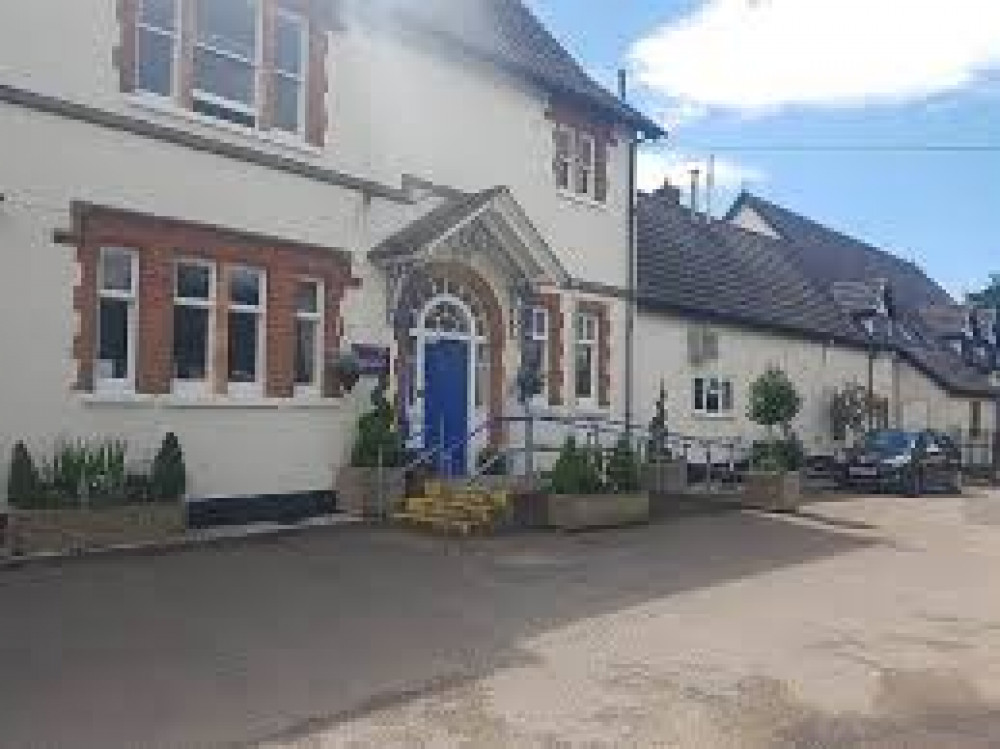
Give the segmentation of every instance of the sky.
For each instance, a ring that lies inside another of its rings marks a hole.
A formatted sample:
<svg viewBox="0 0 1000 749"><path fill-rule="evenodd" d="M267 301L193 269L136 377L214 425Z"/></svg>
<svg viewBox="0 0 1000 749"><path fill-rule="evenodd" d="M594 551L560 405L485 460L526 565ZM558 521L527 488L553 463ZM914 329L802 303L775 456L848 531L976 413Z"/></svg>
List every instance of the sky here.
<svg viewBox="0 0 1000 749"><path fill-rule="evenodd" d="M742 188L918 263L956 297L984 285L990 273L1000 271L1000 0L525 0L593 76L612 89L618 68L629 70L631 102L669 129L667 141L644 148L639 165L640 188L651 189L667 178L686 187L691 166L715 161L715 212L720 215Z"/></svg>

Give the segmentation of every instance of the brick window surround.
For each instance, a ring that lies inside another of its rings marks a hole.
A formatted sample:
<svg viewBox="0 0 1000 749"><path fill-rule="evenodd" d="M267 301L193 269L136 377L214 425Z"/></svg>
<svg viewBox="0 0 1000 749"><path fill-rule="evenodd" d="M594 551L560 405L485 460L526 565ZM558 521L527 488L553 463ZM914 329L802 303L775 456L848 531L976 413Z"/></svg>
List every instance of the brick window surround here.
<svg viewBox="0 0 1000 749"><path fill-rule="evenodd" d="M493 423L489 436L490 444L496 447L505 441L506 426L495 422L504 412L504 352L507 340L503 312L496 295L486 280L470 267L455 261L436 261L427 264L415 273L402 297L403 303L413 308L420 308L432 295L428 290L428 284L436 279L451 280L468 288L473 292L485 315L490 355L490 376L487 407L489 417ZM407 359L409 331L397 330L397 348L399 355L396 368L397 378L409 369ZM399 398L403 399L405 391L402 381L398 381L397 393ZM405 406L401 400L398 405L401 410Z"/></svg>
<svg viewBox="0 0 1000 749"><path fill-rule="evenodd" d="M594 198L597 202L603 203L607 201L609 189L609 148L617 144L611 124L603 122L589 115L584 111L562 100L552 100L545 117L556 126L563 126L575 131L587 134L593 138L595 151Z"/></svg>
<svg viewBox="0 0 1000 749"><path fill-rule="evenodd" d="M598 403L601 408L610 406L611 372L611 336L610 313L608 305L604 303L586 300L578 302L577 307L579 313L593 315L598 321Z"/></svg>
<svg viewBox="0 0 1000 749"><path fill-rule="evenodd" d="M328 32L332 25L331 11L322 9L329 4L324 0L262 0L261 55L258 88L261 99L258 115L258 127L266 131L273 120L275 101L273 78L275 55L275 16L278 8L285 8L306 18L307 53L305 76L305 108L304 135L306 143L319 147L324 144L328 123L326 101L328 90L327 58L328 54ZM140 0L116 0L120 34L114 57L119 73L121 92L135 92L138 61L137 26ZM196 0L178 0L180 16L180 50L175 73L178 79L176 104L189 111L193 106L193 100Z"/></svg>
<svg viewBox="0 0 1000 749"><path fill-rule="evenodd" d="M564 402L563 392L564 388L564 341L565 327L560 296L556 294L547 294L543 293L538 296L538 304L548 311L548 370L545 374L548 393L548 400L550 406L561 406Z"/></svg>
<svg viewBox="0 0 1000 749"><path fill-rule="evenodd" d="M323 344L325 361L339 351L342 329L340 310L346 291L361 285L351 274L351 257L346 251L298 243L204 224L187 222L77 202L73 207L73 229L69 232L57 232L56 241L76 246L78 271L73 303L78 325L73 348L77 364L76 389L85 393L94 391L97 336L98 265L101 247L123 247L138 254L138 315L136 324L135 389L138 394L162 395L171 393L173 366L174 266L178 259L203 259L217 266L217 300L225 299L226 267L245 266L261 269L266 275L263 381L266 398L291 398L294 394L294 374L296 289L300 278L321 280L324 296ZM212 352L213 390L217 396L227 393L227 314L214 315L215 348ZM324 366L322 394L328 397L340 395L334 379Z"/></svg>

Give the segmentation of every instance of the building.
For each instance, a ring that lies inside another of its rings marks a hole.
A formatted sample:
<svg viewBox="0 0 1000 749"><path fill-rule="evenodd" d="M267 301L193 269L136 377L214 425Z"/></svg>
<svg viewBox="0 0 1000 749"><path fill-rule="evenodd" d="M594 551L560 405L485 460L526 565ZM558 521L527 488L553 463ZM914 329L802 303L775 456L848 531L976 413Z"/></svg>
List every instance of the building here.
<svg viewBox="0 0 1000 749"><path fill-rule="evenodd" d="M787 372L803 396L803 408L794 426L811 451L831 451L841 438L830 412L834 394L850 384L873 389L877 402L876 425L912 429L932 428L976 438L996 429L997 322L993 314L962 307L913 264L748 193L741 194L724 221L708 219L679 204L677 191L667 187L639 201L637 390L639 403L653 403L662 378L669 392L673 430L696 436L733 435L751 439L760 432L746 417L749 383L773 364Z"/></svg>
<svg viewBox="0 0 1000 749"><path fill-rule="evenodd" d="M7 456L15 439L45 453L58 438L116 437L128 441L131 456L148 460L167 430L177 432L186 451L193 496L278 494L327 489L347 456L367 392L340 393L328 363L356 343L387 347L414 441L429 443L460 441L480 423L511 408L523 358L538 356L548 377L537 407L563 412L621 416L625 389L625 290L628 284L630 143L664 135L657 125L595 84L518 0L74 0L13 0L0 5L0 242L2 253L0 338L12 353L0 375L0 454ZM458 461L469 465L494 432L483 432Z"/></svg>
<svg viewBox="0 0 1000 749"><path fill-rule="evenodd" d="M530 404L537 412L622 420L630 409L648 417L661 376L669 382L673 428L693 434L745 434L742 401L749 379L769 362L779 362L809 391L801 431L820 443L827 388L866 376L872 346L864 325L881 341L872 376L899 424L965 424L970 413L992 428L984 372L995 359L995 325L973 321L917 270L812 226L802 235L750 196L738 203L730 224L706 223L660 195L639 202L639 301L634 382L628 377L632 145L666 135L658 125L597 85L517 0L10 0L0 4L0 294L0 340L10 352L0 373L0 456L20 439L42 455L60 438L119 438L137 460L149 460L167 430L177 433L186 452L192 497L288 494L328 489L347 458L370 385L345 394L333 374L337 358L358 345L388 352L392 383L414 447L459 443L453 468L471 468L480 450L509 436L497 419L519 410L517 379L528 363L545 373L544 389ZM875 274L811 264L827 242L834 252L884 259Z"/></svg>

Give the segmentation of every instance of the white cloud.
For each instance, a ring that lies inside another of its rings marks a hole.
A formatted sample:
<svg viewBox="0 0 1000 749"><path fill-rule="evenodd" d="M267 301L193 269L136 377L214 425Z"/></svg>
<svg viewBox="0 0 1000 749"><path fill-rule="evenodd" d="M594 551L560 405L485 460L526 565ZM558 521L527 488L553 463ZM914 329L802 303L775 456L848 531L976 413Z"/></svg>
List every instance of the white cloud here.
<svg viewBox="0 0 1000 749"><path fill-rule="evenodd" d="M649 192L661 187L666 179L685 193L690 191L691 169L699 169L701 173L701 183L703 190L706 185L709 160L684 154L661 152L641 152L638 157L636 180L638 189ZM739 189L764 182L766 177L760 170L725 159L716 158L714 166L714 184L720 198ZM722 203L716 202L716 208Z"/></svg>
<svg viewBox="0 0 1000 749"><path fill-rule="evenodd" d="M682 112L717 109L752 114L764 113L790 106L859 106L867 103L917 100L974 86L987 71L1000 69L1000 0L705 0L694 12L652 32L633 46L630 55L638 82L669 99Z"/></svg>

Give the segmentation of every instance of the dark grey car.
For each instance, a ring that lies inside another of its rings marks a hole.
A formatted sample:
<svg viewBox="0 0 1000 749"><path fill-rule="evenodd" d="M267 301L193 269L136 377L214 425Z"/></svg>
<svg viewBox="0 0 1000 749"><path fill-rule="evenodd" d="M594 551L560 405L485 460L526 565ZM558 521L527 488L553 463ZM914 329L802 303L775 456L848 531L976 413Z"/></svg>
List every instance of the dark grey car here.
<svg viewBox="0 0 1000 749"><path fill-rule="evenodd" d="M868 434L862 444L849 451L845 461L841 464L838 478L842 485L894 491L911 496L918 496L929 491L944 491L960 493L962 489L962 464L960 451L949 436L930 430L915 432L896 430L879 430Z"/></svg>

